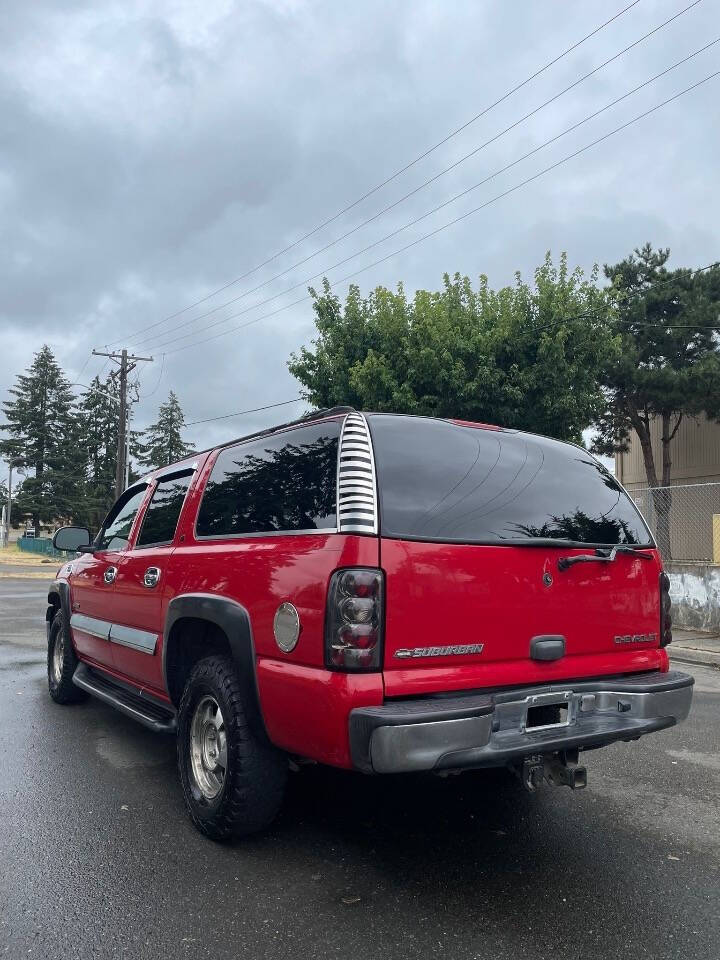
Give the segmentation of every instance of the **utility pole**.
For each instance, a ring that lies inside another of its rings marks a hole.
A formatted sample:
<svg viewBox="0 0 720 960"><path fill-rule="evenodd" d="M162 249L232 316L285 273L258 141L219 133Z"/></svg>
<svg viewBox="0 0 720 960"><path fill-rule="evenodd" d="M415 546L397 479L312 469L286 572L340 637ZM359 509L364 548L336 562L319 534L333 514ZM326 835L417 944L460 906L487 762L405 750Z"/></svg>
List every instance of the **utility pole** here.
<svg viewBox="0 0 720 960"><path fill-rule="evenodd" d="M8 484L7 507L5 517L4 540L4 546L9 547L10 522L12 503L12 485L13 467L21 465L22 461L11 457L8 463L9 469Z"/></svg>
<svg viewBox="0 0 720 960"><path fill-rule="evenodd" d="M93 355L106 357L119 364L119 413L115 495L117 499L127 487L129 478L129 412L127 398L127 382L128 374L134 369L138 362L153 362L153 357L140 357L128 354L127 348L120 351L107 353L93 350Z"/></svg>

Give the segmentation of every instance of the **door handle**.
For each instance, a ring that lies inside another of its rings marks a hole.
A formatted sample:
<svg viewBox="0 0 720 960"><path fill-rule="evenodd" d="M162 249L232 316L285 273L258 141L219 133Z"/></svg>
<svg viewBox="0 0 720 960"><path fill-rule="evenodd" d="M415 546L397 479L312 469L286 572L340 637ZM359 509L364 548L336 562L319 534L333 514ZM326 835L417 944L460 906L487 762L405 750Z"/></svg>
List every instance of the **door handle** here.
<svg viewBox="0 0 720 960"><path fill-rule="evenodd" d="M105 584L112 584L115 580L117 573L117 568L113 566L109 566L104 572L103 577Z"/></svg>
<svg viewBox="0 0 720 960"><path fill-rule="evenodd" d="M152 566L145 571L143 579L144 586L148 588L154 588L159 583L161 572L159 568Z"/></svg>

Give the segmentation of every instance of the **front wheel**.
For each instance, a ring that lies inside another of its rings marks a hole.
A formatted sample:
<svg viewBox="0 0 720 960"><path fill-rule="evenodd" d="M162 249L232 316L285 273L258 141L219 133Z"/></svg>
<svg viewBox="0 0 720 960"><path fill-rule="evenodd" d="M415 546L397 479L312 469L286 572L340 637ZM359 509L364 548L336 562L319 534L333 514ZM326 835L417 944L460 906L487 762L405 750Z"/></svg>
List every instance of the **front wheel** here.
<svg viewBox="0 0 720 960"><path fill-rule="evenodd" d="M178 765L185 801L192 819L198 829L214 840L228 840L262 830L272 822L281 807L287 775L287 760L280 752L254 735L247 724L239 681L232 660L222 657L211 657L199 662L191 672L180 703L178 721Z"/></svg>
<svg viewBox="0 0 720 960"><path fill-rule="evenodd" d="M79 702L85 699L87 695L83 690L74 685L72 678L78 663L62 610L58 609L54 616L49 630L47 660L48 687L51 698L57 703L64 704Z"/></svg>

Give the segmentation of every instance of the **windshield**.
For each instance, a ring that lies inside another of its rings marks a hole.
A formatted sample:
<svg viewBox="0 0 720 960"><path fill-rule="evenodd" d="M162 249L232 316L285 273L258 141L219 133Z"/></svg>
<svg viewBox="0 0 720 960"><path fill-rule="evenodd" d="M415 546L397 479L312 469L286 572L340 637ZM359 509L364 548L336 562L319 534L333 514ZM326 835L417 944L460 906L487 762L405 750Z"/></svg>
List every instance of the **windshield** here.
<svg viewBox="0 0 720 960"><path fill-rule="evenodd" d="M573 445L530 434L465 426L442 420L377 414L369 416L379 487L381 532L384 537L462 543L537 543L550 540L567 545L652 545L652 538L638 510L612 475L584 450Z"/></svg>

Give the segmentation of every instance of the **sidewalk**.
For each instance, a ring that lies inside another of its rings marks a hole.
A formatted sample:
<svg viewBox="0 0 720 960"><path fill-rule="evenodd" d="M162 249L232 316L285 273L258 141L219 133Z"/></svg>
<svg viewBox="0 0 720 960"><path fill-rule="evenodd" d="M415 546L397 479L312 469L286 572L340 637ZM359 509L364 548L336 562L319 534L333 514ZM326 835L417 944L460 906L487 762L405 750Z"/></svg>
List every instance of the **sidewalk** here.
<svg viewBox="0 0 720 960"><path fill-rule="evenodd" d="M693 631L673 628L673 641L668 650L672 661L684 663L708 665L720 668L720 635L705 633L701 631Z"/></svg>

